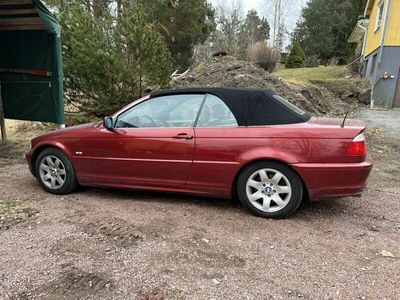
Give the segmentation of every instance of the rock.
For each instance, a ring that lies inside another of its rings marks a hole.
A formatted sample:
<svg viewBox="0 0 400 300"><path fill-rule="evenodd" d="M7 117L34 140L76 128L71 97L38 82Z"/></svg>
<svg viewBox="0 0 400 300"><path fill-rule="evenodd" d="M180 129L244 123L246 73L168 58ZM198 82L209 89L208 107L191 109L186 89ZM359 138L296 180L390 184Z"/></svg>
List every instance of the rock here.
<svg viewBox="0 0 400 300"><path fill-rule="evenodd" d="M379 230L375 225L371 225L369 228L369 230L377 232L379 232Z"/></svg>
<svg viewBox="0 0 400 300"><path fill-rule="evenodd" d="M225 51L219 51L214 53L213 52L212 57L216 57L227 56L227 52Z"/></svg>
<svg viewBox="0 0 400 300"><path fill-rule="evenodd" d="M394 254L386 250L381 250L378 254L384 257L393 258L395 258Z"/></svg>
<svg viewBox="0 0 400 300"><path fill-rule="evenodd" d="M359 93L358 94L358 101L364 104L369 104L371 99L371 90L370 88L366 88L364 89L360 89Z"/></svg>
<svg viewBox="0 0 400 300"><path fill-rule="evenodd" d="M156 288L151 292L145 295L140 298L142 300L161 300L165 299L164 291L160 288Z"/></svg>
<svg viewBox="0 0 400 300"><path fill-rule="evenodd" d="M347 90L343 92L341 98L344 99L352 97L354 97L354 93L350 91Z"/></svg>

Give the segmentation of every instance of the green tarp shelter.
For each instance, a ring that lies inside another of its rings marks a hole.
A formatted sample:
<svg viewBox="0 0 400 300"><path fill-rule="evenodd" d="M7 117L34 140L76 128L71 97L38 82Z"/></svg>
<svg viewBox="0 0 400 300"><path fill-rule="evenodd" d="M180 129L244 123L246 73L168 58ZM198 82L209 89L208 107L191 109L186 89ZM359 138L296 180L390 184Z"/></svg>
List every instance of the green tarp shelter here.
<svg viewBox="0 0 400 300"><path fill-rule="evenodd" d="M60 33L60 27L57 21L40 0L0 0L0 80L5 118L36 121L52 122L62 124L64 123L63 78L63 74Z"/></svg>

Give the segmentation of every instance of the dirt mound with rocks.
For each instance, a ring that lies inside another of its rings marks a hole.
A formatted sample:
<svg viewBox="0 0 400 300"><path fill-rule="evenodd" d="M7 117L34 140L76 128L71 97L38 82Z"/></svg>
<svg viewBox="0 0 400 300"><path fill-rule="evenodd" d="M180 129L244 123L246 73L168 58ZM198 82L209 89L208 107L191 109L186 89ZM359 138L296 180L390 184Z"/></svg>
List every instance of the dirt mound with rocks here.
<svg viewBox="0 0 400 300"><path fill-rule="evenodd" d="M249 62L237 60L236 58L229 56L223 56L221 57L214 57L202 62L183 76L173 80L172 87L174 88L205 87L234 87L265 88L270 89L293 103L303 109L314 115L338 116L343 114L347 109L347 104L341 100L326 88L312 87L304 87L289 85L281 79L273 75Z"/></svg>

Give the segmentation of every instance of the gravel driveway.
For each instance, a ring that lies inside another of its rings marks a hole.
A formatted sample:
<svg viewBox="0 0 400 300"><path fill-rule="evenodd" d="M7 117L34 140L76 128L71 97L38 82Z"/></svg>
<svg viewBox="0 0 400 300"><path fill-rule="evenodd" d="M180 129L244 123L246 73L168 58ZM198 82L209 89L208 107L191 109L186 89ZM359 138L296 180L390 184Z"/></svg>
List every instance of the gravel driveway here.
<svg viewBox="0 0 400 300"><path fill-rule="evenodd" d="M372 110L366 107L361 107L359 111L356 115L357 118L364 120L368 122L377 126L380 126L387 129L392 133L400 138L400 108L396 108L389 110Z"/></svg>
<svg viewBox="0 0 400 300"><path fill-rule="evenodd" d="M305 204L294 216L285 220L268 220L252 216L235 201L163 194L86 188L67 196L55 196L44 192L22 163L8 163L0 158L0 299L230 299L398 299L400 292L400 230L399 205L400 197L400 141L379 128L370 128L368 134L369 144L375 160L375 165L369 181L369 187L362 198L349 198Z"/></svg>

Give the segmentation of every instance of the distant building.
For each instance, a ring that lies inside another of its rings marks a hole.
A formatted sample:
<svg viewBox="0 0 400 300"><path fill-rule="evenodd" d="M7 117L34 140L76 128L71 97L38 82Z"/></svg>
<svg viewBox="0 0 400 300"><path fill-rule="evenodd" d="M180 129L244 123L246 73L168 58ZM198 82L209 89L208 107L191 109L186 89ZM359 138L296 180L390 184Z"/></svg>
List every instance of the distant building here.
<svg viewBox="0 0 400 300"><path fill-rule="evenodd" d="M288 56L288 53L286 52L281 52L280 55L280 62L281 64L285 64Z"/></svg>
<svg viewBox="0 0 400 300"><path fill-rule="evenodd" d="M377 106L389 108L396 107L400 107L400 8L400 0L368 0L364 13L364 18L357 23L349 39L349 42L358 42L358 49L361 56L362 67L361 74L370 80L372 88L371 107Z"/></svg>

